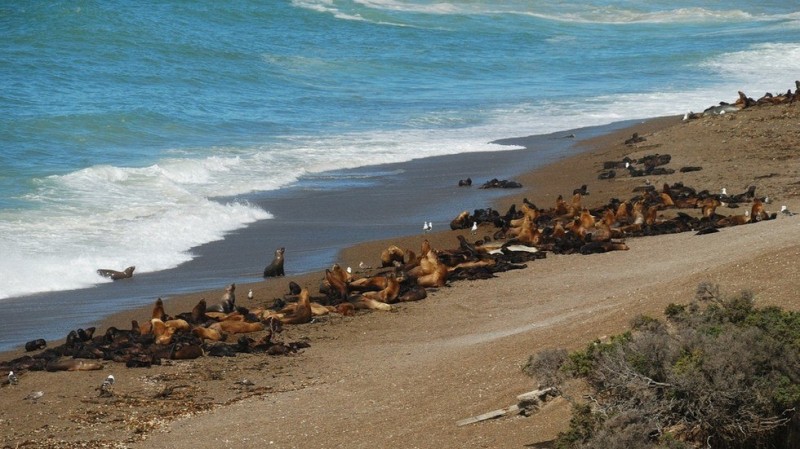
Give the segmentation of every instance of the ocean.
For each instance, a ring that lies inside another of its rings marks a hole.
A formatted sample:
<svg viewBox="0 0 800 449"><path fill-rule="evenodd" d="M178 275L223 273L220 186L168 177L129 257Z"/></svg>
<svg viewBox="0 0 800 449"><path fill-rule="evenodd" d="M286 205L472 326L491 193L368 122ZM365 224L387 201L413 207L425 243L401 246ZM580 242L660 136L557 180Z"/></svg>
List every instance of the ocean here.
<svg viewBox="0 0 800 449"><path fill-rule="evenodd" d="M91 290L112 282L97 275L96 269L136 266L136 275L159 275L197 260L201 248L279 218L268 202L298 188L320 191L351 186L380 186L394 172L370 167L444 155L510 150L490 142L502 138L544 134L649 117L700 111L721 101L735 101L738 89L757 99L766 92L786 92L800 76L800 3L781 1L601 1L469 0L448 2L415 0L319 0L142 2L102 1L2 2L0 12L0 304L21 304L30 299ZM260 266L244 269L227 264L219 270L229 277L258 280ZM328 256L307 258L294 271L319 269ZM19 342L0 335L0 350ZM263 248L265 262L276 245L267 241ZM136 298L152 298L161 294L145 289ZM442 220L453 211L444 209L436 219Z"/></svg>

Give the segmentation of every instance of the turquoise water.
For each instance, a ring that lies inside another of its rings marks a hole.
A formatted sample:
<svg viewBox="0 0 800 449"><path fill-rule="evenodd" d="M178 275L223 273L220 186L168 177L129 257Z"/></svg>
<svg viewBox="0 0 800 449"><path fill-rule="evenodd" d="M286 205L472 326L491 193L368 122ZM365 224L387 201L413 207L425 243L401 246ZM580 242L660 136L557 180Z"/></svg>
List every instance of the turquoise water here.
<svg viewBox="0 0 800 449"><path fill-rule="evenodd" d="M191 249L261 220L271 219L271 213L243 199L249 194L286 188L302 176L328 170L447 154L508 149L487 143L498 138L545 133L630 119L701 110L720 101L734 101L738 89L754 97L791 88L800 76L800 6L797 2L713 1L422 1L376 0L200 1L171 3L114 1L2 2L0 15L0 299L40 292L74 289L107 281L94 274L97 267L123 268L135 260L138 274L164 270L193 259Z"/></svg>

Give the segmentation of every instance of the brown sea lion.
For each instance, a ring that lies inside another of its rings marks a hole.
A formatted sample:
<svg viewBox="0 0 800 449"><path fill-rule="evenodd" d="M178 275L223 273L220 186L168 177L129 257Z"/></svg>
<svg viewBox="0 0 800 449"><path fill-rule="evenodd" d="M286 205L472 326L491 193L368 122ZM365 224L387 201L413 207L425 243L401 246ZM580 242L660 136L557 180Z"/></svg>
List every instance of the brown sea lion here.
<svg viewBox="0 0 800 449"><path fill-rule="evenodd" d="M279 320L284 324L301 324L310 322L312 318L312 312L310 302L310 294L307 288L303 288L299 296L298 301L292 313L287 313Z"/></svg>
<svg viewBox="0 0 800 449"><path fill-rule="evenodd" d="M394 274L388 274L385 278L385 287L379 291L370 291L362 293L362 297L373 299L386 303L392 303L396 302L400 291L400 285Z"/></svg>
<svg viewBox="0 0 800 449"><path fill-rule="evenodd" d="M427 291L422 286L416 285L409 290L398 297L397 302L406 302L415 301L427 298Z"/></svg>
<svg viewBox="0 0 800 449"><path fill-rule="evenodd" d="M151 326L151 331L155 338L155 343L161 345L166 345L171 343L174 334L177 328L169 327L160 319L154 318L150 320Z"/></svg>
<svg viewBox="0 0 800 449"><path fill-rule="evenodd" d="M175 360L189 360L198 358L203 356L203 351L201 346L196 344L178 344L173 347L170 353L169 358Z"/></svg>
<svg viewBox="0 0 800 449"><path fill-rule="evenodd" d="M202 327L196 327L192 329L192 333L203 340L219 341L224 339L225 337L219 330Z"/></svg>
<svg viewBox="0 0 800 449"><path fill-rule="evenodd" d="M271 263L265 268L263 273L263 277L270 277L285 276L284 267L284 256L285 248L281 247L276 250L274 257Z"/></svg>
<svg viewBox="0 0 800 449"><path fill-rule="evenodd" d="M381 259L382 267L390 267L394 265L394 262L397 262L401 264L404 263L404 257L405 253L402 249L395 245L391 245L386 249L382 251L381 255Z"/></svg>
<svg viewBox="0 0 800 449"><path fill-rule="evenodd" d="M151 319L165 320L167 316L164 310L163 300L160 298L158 298L155 304L151 315Z"/></svg>
<svg viewBox="0 0 800 449"><path fill-rule="evenodd" d="M118 280L122 279L131 278L135 269L135 266L130 266L123 271L119 271L108 269L98 269L97 272L100 276L110 278L113 280Z"/></svg>
<svg viewBox="0 0 800 449"><path fill-rule="evenodd" d="M103 369L103 365L99 362L80 359L58 359L47 363L46 370L51 372L58 371L81 371L98 370Z"/></svg>
<svg viewBox="0 0 800 449"><path fill-rule="evenodd" d="M256 332L264 330L264 325L258 321L254 323L241 321L221 321L213 324L208 327L211 329L230 334L247 333Z"/></svg>

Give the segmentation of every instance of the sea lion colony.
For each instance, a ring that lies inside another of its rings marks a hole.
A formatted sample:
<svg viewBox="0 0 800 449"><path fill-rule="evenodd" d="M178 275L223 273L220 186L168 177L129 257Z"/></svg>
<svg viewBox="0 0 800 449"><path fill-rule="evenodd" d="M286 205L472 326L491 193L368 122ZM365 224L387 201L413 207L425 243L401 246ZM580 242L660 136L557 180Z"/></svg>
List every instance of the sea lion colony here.
<svg viewBox="0 0 800 449"><path fill-rule="evenodd" d="M513 204L504 216L489 208L463 212L450 223L453 230L469 229L477 223L485 236L474 243L457 234L459 246L448 250L435 249L424 239L419 254L392 245L381 253L381 268L359 278L337 264L327 270L319 288L320 296L311 297L310 290L290 281L289 292L271 304L250 309L235 305L234 284L228 286L220 304L208 307L203 299L190 312L168 315L160 298L156 301L149 319L142 324L133 321L130 329L109 328L103 335L94 335L95 328L72 330L60 346L47 348L44 340L38 339L26 344L26 351L39 353L0 363L0 369L22 375L29 370L102 370L105 361L124 363L129 367L145 367L160 363L162 359L192 359L203 356L230 356L239 353L289 354L309 345L305 342L284 343L273 340L283 326L310 323L317 317L331 313L350 315L361 309L392 310L394 303L425 299L429 290L440 288L454 280L491 278L497 272L525 268L527 262L546 257L547 252L562 254L586 254L628 249L624 238L688 231L704 234L729 226L748 224L775 218L777 214L767 212L764 198L756 197L754 185L740 194L712 193L675 183L658 189L649 185L635 189L633 198L625 200L611 199L603 206L590 209L582 205L582 197L589 194L586 185L575 190L569 203L560 196L552 207L542 210L524 198L519 208ZM613 161L606 164L653 167L669 163L668 155L656 155L636 161ZM724 216L716 212L723 203L729 207L748 205L744 214ZM283 247L275 253L283 269Z"/></svg>

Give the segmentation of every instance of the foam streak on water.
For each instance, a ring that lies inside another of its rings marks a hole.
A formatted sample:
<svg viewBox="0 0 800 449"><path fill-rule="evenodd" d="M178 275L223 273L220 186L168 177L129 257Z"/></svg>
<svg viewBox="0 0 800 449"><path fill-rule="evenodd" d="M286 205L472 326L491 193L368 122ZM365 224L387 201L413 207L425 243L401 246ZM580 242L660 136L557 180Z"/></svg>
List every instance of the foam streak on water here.
<svg viewBox="0 0 800 449"><path fill-rule="evenodd" d="M218 2L202 0L185 4L144 5L113 1L28 3L0 6L0 80L0 299L41 292L81 288L105 281L94 270L136 265L138 274L168 269L193 259L193 249L272 215L245 199L289 187L302 177L331 170L448 154L509 149L487 143L499 138L546 133L631 119L699 111L720 101L734 101L739 89L754 97L792 89L800 71L800 7L781 1L559 1L307 0Z"/></svg>

